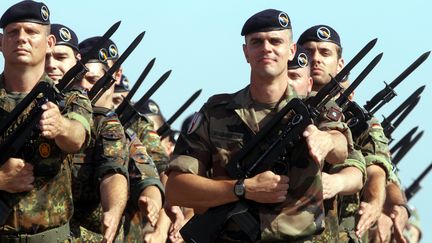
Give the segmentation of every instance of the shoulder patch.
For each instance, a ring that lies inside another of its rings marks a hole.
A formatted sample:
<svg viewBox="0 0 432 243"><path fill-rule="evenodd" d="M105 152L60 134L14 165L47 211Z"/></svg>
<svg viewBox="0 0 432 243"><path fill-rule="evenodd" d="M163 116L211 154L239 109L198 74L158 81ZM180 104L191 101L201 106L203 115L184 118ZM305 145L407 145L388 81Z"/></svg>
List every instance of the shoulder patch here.
<svg viewBox="0 0 432 243"><path fill-rule="evenodd" d="M202 121L203 117L203 115L199 112L195 112L195 113L192 119L189 124L188 131L187 129L187 134L190 134L196 131L196 130L200 125Z"/></svg>
<svg viewBox="0 0 432 243"><path fill-rule="evenodd" d="M219 95L215 95L209 98L207 102L207 105L211 107L213 106L220 105L228 104L232 98L233 94L217 94Z"/></svg>

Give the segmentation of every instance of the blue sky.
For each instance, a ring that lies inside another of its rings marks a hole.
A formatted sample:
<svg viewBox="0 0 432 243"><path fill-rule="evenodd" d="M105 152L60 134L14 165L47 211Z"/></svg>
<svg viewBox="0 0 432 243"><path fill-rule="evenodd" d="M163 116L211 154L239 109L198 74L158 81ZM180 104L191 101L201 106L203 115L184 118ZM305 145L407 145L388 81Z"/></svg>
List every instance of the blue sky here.
<svg viewBox="0 0 432 243"><path fill-rule="evenodd" d="M361 105L384 86L383 81L391 82L397 76L422 53L432 49L430 25L431 21L427 18L431 13L432 4L426 0L400 1L309 1L286 1L243 0L195 1L191 0L175 1L113 1L109 0L77 1L49 0L45 2L51 10L51 22L64 24L75 30L80 40L96 35L100 35L116 21L122 20L121 26L112 38L122 52L140 32L146 31L146 35L140 45L123 64L124 72L133 84L150 59L156 57L156 64L136 96L142 95L166 70L173 69L171 76L152 98L159 103L164 115L168 117L196 90L203 89L201 96L173 126L178 129L185 115L195 112L213 94L225 92L234 92L244 87L249 81L249 67L244 59L241 47L244 40L240 35L240 31L247 18L256 12L269 8L274 8L286 11L291 18L295 40L308 27L318 24L327 24L337 30L342 40L344 58L347 62L371 39L378 38L378 43L372 51L352 73L354 78L370 60L380 52L385 52L382 60L356 91L356 99ZM397 89L398 96L382 109L377 115L387 115L394 109L419 86L426 84L426 89L418 106L394 133L394 138L399 139L415 125L425 132L423 138L401 162L399 168L403 186L408 186L413 180L431 161L427 153L432 140L431 117L431 88L429 87L432 62L430 58L402 83ZM432 233L427 231L432 228L432 213L430 189L425 187L432 185L432 176L428 176L422 183L423 189L411 200L411 204L419 209L424 237L422 242L432 242ZM1 14L16 1L3 0L0 9Z"/></svg>

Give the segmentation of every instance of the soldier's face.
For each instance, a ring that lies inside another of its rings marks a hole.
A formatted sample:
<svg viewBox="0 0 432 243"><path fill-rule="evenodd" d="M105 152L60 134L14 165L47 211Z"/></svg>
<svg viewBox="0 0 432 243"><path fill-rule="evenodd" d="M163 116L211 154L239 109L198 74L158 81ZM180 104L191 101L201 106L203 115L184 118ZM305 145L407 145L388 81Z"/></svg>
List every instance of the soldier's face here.
<svg viewBox="0 0 432 243"><path fill-rule="evenodd" d="M295 44L292 43L291 38L291 32L288 30L280 30L282 31L259 32L250 34L246 36L246 42L243 46L243 50L247 61L251 66L252 74L260 77L267 78L276 77L282 75L286 75L287 65L288 60L292 60L296 49Z"/></svg>
<svg viewBox="0 0 432 243"><path fill-rule="evenodd" d="M98 63L87 63L86 66L88 68L88 72L85 74L84 78L80 81L79 85L83 88L87 90L91 90L91 89L94 85L105 73L105 65L101 63L97 62ZM111 85L111 86L108 90L104 92L95 104L97 106L105 107L110 109L113 108L112 97L112 96L114 92L114 85Z"/></svg>
<svg viewBox="0 0 432 243"><path fill-rule="evenodd" d="M47 53L46 57L45 66L45 70L49 77L55 81L57 81L62 78L67 71L77 63L78 56L76 56L72 48L68 46L64 45L55 45L51 51Z"/></svg>
<svg viewBox="0 0 432 243"><path fill-rule="evenodd" d="M5 59L5 63L13 65L27 65L34 66L44 64L46 53L55 45L55 39L52 35L48 35L47 30L48 32L47 26L28 22L9 23L6 27L5 26L2 41L2 51Z"/></svg>
<svg viewBox="0 0 432 243"><path fill-rule="evenodd" d="M310 71L309 67L302 67L304 68L288 69L288 80L289 84L293 86L294 90L300 95L306 95L311 91L313 82L312 83L312 79L310 75Z"/></svg>
<svg viewBox="0 0 432 243"><path fill-rule="evenodd" d="M303 44L303 47L308 50L311 56L311 75L314 81L314 90L319 90L315 88L315 86L321 87L329 82L330 78L329 74L333 76L333 77L343 68L344 62L342 58L338 58L337 54L337 50L338 46L336 44L328 42L320 42L310 41Z"/></svg>

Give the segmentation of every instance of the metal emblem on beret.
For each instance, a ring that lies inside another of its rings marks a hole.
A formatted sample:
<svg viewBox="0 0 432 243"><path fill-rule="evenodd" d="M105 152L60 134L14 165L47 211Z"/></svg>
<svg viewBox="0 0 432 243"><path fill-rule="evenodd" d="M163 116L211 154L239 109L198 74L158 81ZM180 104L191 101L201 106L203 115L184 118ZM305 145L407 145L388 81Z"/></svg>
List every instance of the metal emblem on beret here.
<svg viewBox="0 0 432 243"><path fill-rule="evenodd" d="M48 6L43 5L41 8L41 16L44 21L47 21L49 18L49 11L47 7Z"/></svg>
<svg viewBox="0 0 432 243"><path fill-rule="evenodd" d="M305 53L301 53L298 55L297 62L298 60L298 64L300 67L304 67L308 66L308 58L306 54Z"/></svg>
<svg viewBox="0 0 432 243"><path fill-rule="evenodd" d="M59 35L62 40L66 42L69 42L72 38L70 31L67 28L63 27L59 29Z"/></svg>
<svg viewBox="0 0 432 243"><path fill-rule="evenodd" d="M317 33L317 37L322 40L327 40L331 37L331 33L329 29L325 27L320 27L319 29L318 27Z"/></svg>
<svg viewBox="0 0 432 243"><path fill-rule="evenodd" d="M116 45L112 44L111 44L108 49L110 56L111 57L117 57L118 52L117 49Z"/></svg>
<svg viewBox="0 0 432 243"><path fill-rule="evenodd" d="M281 26L285 28L289 25L289 18L287 14L283 12L282 12L280 13L279 14L278 19Z"/></svg>
<svg viewBox="0 0 432 243"><path fill-rule="evenodd" d="M149 102L148 104L148 108L150 112L155 114L159 114L159 109L157 105L153 102Z"/></svg>
<svg viewBox="0 0 432 243"><path fill-rule="evenodd" d="M106 62L108 57L108 56L107 52L105 48L101 48L103 49L100 49L98 55L98 59L102 62Z"/></svg>
<svg viewBox="0 0 432 243"><path fill-rule="evenodd" d="M51 152L51 148L49 144L47 143L41 143L39 146L39 153L42 158L48 158L50 156Z"/></svg>
<svg viewBox="0 0 432 243"><path fill-rule="evenodd" d="M203 116L201 113L197 112L196 112L193 117L189 124L189 127L187 131L187 134L191 134L192 133L200 126Z"/></svg>

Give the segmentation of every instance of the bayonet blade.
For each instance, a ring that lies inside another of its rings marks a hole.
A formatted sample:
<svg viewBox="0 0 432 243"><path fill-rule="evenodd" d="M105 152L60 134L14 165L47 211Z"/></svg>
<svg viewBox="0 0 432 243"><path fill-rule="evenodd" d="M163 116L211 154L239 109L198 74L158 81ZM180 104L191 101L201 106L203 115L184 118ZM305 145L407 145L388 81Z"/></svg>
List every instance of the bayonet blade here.
<svg viewBox="0 0 432 243"><path fill-rule="evenodd" d="M430 51L424 53L419 57L407 68L396 78L388 85L393 89L398 85L407 77L419 66L427 59L430 54Z"/></svg>
<svg viewBox="0 0 432 243"><path fill-rule="evenodd" d="M150 98L159 87L167 80L171 73L171 70L169 70L160 77L156 82L143 96L139 101L138 100L134 106L137 110L138 109L144 105L146 101Z"/></svg>
<svg viewBox="0 0 432 243"><path fill-rule="evenodd" d="M417 126L413 128L406 134L390 149L390 153L393 154L402 147L409 143L411 140L413 134L417 131L418 127L419 126Z"/></svg>

